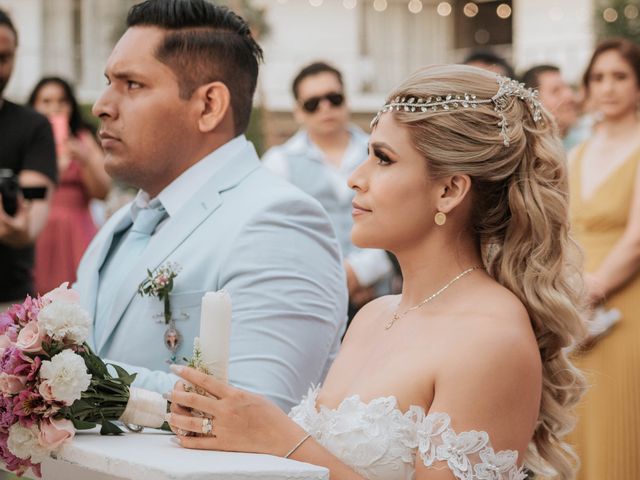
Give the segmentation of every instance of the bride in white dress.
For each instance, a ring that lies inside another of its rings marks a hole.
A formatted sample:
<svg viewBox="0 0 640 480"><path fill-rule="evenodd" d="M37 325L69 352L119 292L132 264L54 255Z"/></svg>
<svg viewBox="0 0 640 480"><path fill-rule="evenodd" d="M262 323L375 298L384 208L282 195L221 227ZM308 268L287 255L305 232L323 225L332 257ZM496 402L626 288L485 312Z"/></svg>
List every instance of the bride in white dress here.
<svg viewBox="0 0 640 480"><path fill-rule="evenodd" d="M180 444L188 448L270 453L327 467L334 479L515 480L526 479L525 468L559 479L572 479L575 460L561 438L572 428L571 408L582 393L583 379L566 358L563 349L581 336L573 243L568 236L567 185L564 157L553 123L530 90L480 69L461 66L433 66L418 71L390 94L386 104L374 120L368 158L348 180L355 191L353 241L360 246L387 249L397 256L404 278L402 295L382 297L365 306L355 318L323 386L313 388L288 417L265 398L223 384L191 369L176 366L176 374L208 391L214 398L186 392L180 381L171 393L172 413L167 416ZM189 407L205 412L212 420L190 416ZM186 431L205 434L187 437Z"/></svg>

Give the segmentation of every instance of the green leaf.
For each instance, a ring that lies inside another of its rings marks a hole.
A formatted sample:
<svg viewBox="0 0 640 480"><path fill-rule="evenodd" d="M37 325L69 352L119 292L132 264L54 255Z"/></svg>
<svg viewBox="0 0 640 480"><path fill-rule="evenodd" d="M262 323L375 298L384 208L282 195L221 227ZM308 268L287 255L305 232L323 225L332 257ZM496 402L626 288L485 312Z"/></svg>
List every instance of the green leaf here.
<svg viewBox="0 0 640 480"><path fill-rule="evenodd" d="M119 435L124 433L125 432L113 423L107 420L103 420L100 432L101 435Z"/></svg>
<svg viewBox="0 0 640 480"><path fill-rule="evenodd" d="M97 424L94 422L92 422L80 420L76 418L71 418L71 420L76 430L85 430L94 428Z"/></svg>

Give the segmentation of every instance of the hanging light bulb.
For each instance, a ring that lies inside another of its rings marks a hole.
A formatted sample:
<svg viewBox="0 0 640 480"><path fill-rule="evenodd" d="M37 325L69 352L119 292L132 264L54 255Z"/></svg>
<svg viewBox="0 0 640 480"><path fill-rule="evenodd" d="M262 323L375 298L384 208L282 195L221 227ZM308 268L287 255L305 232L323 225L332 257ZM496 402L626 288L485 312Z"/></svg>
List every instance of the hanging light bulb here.
<svg viewBox="0 0 640 480"><path fill-rule="evenodd" d="M505 3L501 3L496 9L496 13L498 17L502 19L506 19L510 17L512 12L512 11L511 7L507 4Z"/></svg>
<svg viewBox="0 0 640 480"><path fill-rule="evenodd" d="M450 15L452 11L452 7L450 3L446 1L442 1L444 2L440 2L437 6L437 13L441 16L446 16Z"/></svg>
<svg viewBox="0 0 640 480"><path fill-rule="evenodd" d="M618 18L618 12L613 8L609 7L604 10L602 15L603 15L604 20L609 23L611 23L615 22Z"/></svg>
<svg viewBox="0 0 640 480"><path fill-rule="evenodd" d="M309 2L311 6L318 7L322 5L323 1L324 0L309 0Z"/></svg>
<svg viewBox="0 0 640 480"><path fill-rule="evenodd" d="M423 8L423 5L421 0L410 0L408 4L408 8L411 13L416 14L421 12Z"/></svg>
<svg viewBox="0 0 640 480"><path fill-rule="evenodd" d="M388 5L386 0L374 0L373 4L373 8L377 11L380 12L385 11Z"/></svg>
<svg viewBox="0 0 640 480"><path fill-rule="evenodd" d="M477 4L473 2L469 2L463 7L463 11L464 15L470 18L471 18L475 17L478 13L479 12L479 8Z"/></svg>
<svg viewBox="0 0 640 480"><path fill-rule="evenodd" d="M624 14L627 19L633 20L637 18L639 16L640 12L637 6L632 4L629 4L625 6L624 10Z"/></svg>
<svg viewBox="0 0 640 480"><path fill-rule="evenodd" d="M343 0L343 6L347 9L354 9L357 5L357 0Z"/></svg>

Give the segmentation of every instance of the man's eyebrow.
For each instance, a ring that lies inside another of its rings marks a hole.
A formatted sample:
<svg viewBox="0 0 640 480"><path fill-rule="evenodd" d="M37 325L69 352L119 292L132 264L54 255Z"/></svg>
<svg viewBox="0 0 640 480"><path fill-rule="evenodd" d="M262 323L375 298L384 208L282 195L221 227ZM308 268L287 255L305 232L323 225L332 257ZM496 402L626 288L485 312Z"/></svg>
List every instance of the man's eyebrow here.
<svg viewBox="0 0 640 480"><path fill-rule="evenodd" d="M117 70L110 73L107 71L104 72L104 76L108 79L112 78L115 79L128 79L132 77L143 77L140 73L130 70Z"/></svg>

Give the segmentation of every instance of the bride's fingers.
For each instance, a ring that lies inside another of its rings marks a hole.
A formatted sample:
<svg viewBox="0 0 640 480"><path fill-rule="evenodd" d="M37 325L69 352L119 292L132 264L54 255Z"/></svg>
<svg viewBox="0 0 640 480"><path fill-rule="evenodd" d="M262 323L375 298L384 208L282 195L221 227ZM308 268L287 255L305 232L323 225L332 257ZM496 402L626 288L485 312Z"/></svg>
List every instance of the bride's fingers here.
<svg viewBox="0 0 640 480"><path fill-rule="evenodd" d="M180 434L184 436L184 432L191 432L215 437L215 420L207 417L198 417L187 415L181 415L172 413L166 415L165 420L167 421L174 431L180 432Z"/></svg>
<svg viewBox="0 0 640 480"><path fill-rule="evenodd" d="M224 451L225 449L223 444L218 437L206 436L199 437L178 435L174 438L176 438L180 446L191 449L211 450L215 450Z"/></svg>
<svg viewBox="0 0 640 480"><path fill-rule="evenodd" d="M171 407L170 409L171 413L174 413L180 415L189 415L191 414L191 410L187 408L185 408L180 405L176 403L171 403Z"/></svg>
<svg viewBox="0 0 640 480"><path fill-rule="evenodd" d="M171 394L172 409L175 404L181 407L194 409L216 416L217 410L218 410L217 399L195 393L185 392L174 390Z"/></svg>
<svg viewBox="0 0 640 480"><path fill-rule="evenodd" d="M187 382L201 387L211 394L218 398L223 398L231 394L234 389L226 384L214 378L213 376L205 374L189 367L175 365L171 365L170 368L174 373L182 378Z"/></svg>

